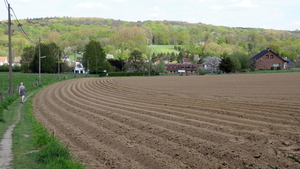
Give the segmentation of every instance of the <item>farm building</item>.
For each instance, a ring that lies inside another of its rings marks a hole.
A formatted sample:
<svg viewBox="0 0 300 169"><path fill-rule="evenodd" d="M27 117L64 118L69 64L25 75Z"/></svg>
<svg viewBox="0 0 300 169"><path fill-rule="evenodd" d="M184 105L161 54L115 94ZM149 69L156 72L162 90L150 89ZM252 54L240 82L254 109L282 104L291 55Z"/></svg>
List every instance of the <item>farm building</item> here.
<svg viewBox="0 0 300 169"><path fill-rule="evenodd" d="M169 63L165 64L167 68L167 72L170 73L174 74L179 73L196 73L196 71L198 67L202 67L202 64L193 64L191 63L189 58L183 58L182 61L182 63Z"/></svg>
<svg viewBox="0 0 300 169"><path fill-rule="evenodd" d="M284 69L285 69L287 61L282 58L276 53L269 49L267 49L262 51L250 59L251 61L252 66L256 69L254 70L260 70L271 69L272 67L275 69L279 69L277 68Z"/></svg>

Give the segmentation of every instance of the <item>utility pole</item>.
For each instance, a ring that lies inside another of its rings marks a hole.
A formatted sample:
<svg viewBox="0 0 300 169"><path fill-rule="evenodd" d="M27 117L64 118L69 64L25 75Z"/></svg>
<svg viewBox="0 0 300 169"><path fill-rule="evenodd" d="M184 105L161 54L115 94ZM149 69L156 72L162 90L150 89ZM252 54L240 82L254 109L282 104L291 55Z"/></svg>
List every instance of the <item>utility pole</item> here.
<svg viewBox="0 0 300 169"><path fill-rule="evenodd" d="M151 55L151 51L149 54L148 67L148 76L150 76L150 65Z"/></svg>
<svg viewBox="0 0 300 169"><path fill-rule="evenodd" d="M58 75L60 78L60 52L58 48Z"/></svg>
<svg viewBox="0 0 300 169"><path fill-rule="evenodd" d="M9 43L8 41L9 51L9 96L12 96L13 94L13 90L12 77L13 79L12 74L12 52L11 37L11 18L10 9L10 5L8 2L8 39Z"/></svg>
<svg viewBox="0 0 300 169"><path fill-rule="evenodd" d="M74 49L74 69L73 74L74 72L74 78L76 78L76 70L75 72L76 65L76 61L75 57L76 55L76 51Z"/></svg>
<svg viewBox="0 0 300 169"><path fill-rule="evenodd" d="M38 81L40 85L41 83L41 51L40 46L41 40L39 36L38 49L39 47L39 52L38 56L39 60L39 73L38 78L39 76Z"/></svg>

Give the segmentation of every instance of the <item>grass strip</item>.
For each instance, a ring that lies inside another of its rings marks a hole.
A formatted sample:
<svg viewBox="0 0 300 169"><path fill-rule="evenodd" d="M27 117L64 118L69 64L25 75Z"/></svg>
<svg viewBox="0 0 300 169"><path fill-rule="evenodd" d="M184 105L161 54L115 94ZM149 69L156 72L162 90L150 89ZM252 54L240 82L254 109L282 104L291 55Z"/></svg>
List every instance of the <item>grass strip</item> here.
<svg viewBox="0 0 300 169"><path fill-rule="evenodd" d="M21 118L15 129L13 133L13 151L14 157L12 165L14 169L25 169L23 168L38 169L42 168L45 169L84 169L84 166L80 163L74 160L69 152L68 147L59 142L54 136L53 134L48 133L45 127L37 121L33 114L32 97L30 97L21 108Z"/></svg>

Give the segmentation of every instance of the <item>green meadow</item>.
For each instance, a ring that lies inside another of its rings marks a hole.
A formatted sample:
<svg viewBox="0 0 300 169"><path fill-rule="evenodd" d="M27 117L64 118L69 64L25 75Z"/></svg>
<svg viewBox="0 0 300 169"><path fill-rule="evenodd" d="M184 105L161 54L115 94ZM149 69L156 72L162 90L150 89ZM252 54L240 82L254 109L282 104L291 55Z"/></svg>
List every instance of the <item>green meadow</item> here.
<svg viewBox="0 0 300 169"><path fill-rule="evenodd" d="M177 54L180 52L174 49L174 45L149 45L151 46L147 46L151 49L151 53L156 53L154 54L161 53L170 53L175 52L173 53Z"/></svg>

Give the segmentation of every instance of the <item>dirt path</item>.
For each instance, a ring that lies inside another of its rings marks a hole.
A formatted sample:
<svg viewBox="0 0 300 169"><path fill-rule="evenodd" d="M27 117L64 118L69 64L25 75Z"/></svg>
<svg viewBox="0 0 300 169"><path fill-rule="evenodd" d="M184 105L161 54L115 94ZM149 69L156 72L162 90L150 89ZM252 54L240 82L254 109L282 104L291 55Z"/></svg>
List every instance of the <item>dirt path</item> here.
<svg viewBox="0 0 300 169"><path fill-rule="evenodd" d="M18 123L20 119L20 116L22 104L20 104L18 111L18 116L16 122L9 126L5 133L4 134L2 139L0 143L0 169L8 169L12 168L10 166L12 159L13 161L12 146L12 134L15 127Z"/></svg>
<svg viewBox="0 0 300 169"><path fill-rule="evenodd" d="M279 74L236 75L184 77L161 77L103 78L75 79L58 83L51 86L38 93L34 99L34 112L38 120L65 143L70 145L70 149L76 158L82 160L88 168L215 168L266 168L270 165L280 168L299 168L300 165L287 158L288 154L299 158L299 127L299 123L293 116L298 117L300 112L299 106L300 94L300 73L281 73Z"/></svg>

